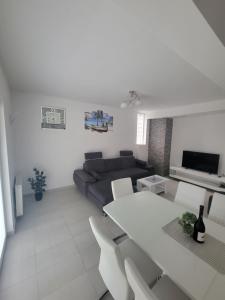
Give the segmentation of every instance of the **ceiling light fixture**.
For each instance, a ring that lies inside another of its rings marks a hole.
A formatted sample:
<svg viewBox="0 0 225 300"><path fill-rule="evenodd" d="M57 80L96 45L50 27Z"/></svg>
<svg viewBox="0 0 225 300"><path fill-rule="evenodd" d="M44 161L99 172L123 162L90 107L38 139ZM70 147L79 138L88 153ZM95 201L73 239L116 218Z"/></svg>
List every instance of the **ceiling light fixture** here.
<svg viewBox="0 0 225 300"><path fill-rule="evenodd" d="M141 104L141 101L139 96L136 91L129 91L129 96L128 100L123 101L120 106L120 107L124 109L125 108L131 107L138 106Z"/></svg>

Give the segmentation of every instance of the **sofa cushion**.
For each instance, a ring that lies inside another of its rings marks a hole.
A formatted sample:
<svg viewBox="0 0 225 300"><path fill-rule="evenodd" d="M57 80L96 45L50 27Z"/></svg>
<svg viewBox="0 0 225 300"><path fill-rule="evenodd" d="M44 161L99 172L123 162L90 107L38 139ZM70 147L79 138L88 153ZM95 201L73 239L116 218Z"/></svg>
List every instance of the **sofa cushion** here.
<svg viewBox="0 0 225 300"><path fill-rule="evenodd" d="M106 180L102 181L99 181L88 186L88 194L91 194L92 197L96 197L94 198L102 204L98 205L102 207L114 200L113 199L113 198L111 186L111 180Z"/></svg>
<svg viewBox="0 0 225 300"><path fill-rule="evenodd" d="M120 158L106 159L104 159L104 164L105 162L104 168L105 166L105 172L107 172L115 170L120 170L122 167L122 158L118 157Z"/></svg>
<svg viewBox="0 0 225 300"><path fill-rule="evenodd" d="M95 171L89 171L89 174L97 180L99 180L97 181L105 179L105 177L101 175L104 173L99 173Z"/></svg>
<svg viewBox="0 0 225 300"><path fill-rule="evenodd" d="M133 168L136 166L136 162L134 157L132 156L129 156L125 157L121 157L122 169Z"/></svg>
<svg viewBox="0 0 225 300"><path fill-rule="evenodd" d="M115 180L121 178L131 177L133 183L135 183L136 180L140 178L144 178L145 177L150 176L149 172L146 170L139 168L127 168L129 169L124 169L115 171L111 171L109 174L110 178L111 176L112 180Z"/></svg>
<svg viewBox="0 0 225 300"><path fill-rule="evenodd" d="M84 164L84 170L85 170L90 173L92 171L93 171L101 173L105 171L104 164L104 159L90 159L92 160L87 160Z"/></svg>
<svg viewBox="0 0 225 300"><path fill-rule="evenodd" d="M112 171L110 172L104 172L100 174L102 178L101 180L114 180L114 179L111 174L111 172L114 172Z"/></svg>
<svg viewBox="0 0 225 300"><path fill-rule="evenodd" d="M116 170L131 168L135 167L136 166L136 162L134 157L132 156L128 157L121 157L110 159L93 159L85 161L84 166L84 170L88 172L89 173L93 171L99 173L108 172Z"/></svg>
<svg viewBox="0 0 225 300"><path fill-rule="evenodd" d="M77 178L78 179L83 182L86 183L91 183L96 182L96 179L88 173L83 170L80 169L76 170L75 170L73 175L74 181L75 183Z"/></svg>

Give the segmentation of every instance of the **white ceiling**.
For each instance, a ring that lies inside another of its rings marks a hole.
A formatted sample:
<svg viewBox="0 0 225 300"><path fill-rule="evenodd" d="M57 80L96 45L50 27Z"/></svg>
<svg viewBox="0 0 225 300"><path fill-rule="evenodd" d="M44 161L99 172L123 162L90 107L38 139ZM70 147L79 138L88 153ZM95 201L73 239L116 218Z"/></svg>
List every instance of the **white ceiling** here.
<svg viewBox="0 0 225 300"><path fill-rule="evenodd" d="M48 95L70 98L83 101L113 105L118 105L126 96L129 90L137 90L144 100L144 109L150 109L225 99L225 90L218 86L157 39L148 29L144 27L140 18L138 23L133 21L133 17L112 0L0 0L0 51L1 61L12 88L19 91L42 93Z"/></svg>

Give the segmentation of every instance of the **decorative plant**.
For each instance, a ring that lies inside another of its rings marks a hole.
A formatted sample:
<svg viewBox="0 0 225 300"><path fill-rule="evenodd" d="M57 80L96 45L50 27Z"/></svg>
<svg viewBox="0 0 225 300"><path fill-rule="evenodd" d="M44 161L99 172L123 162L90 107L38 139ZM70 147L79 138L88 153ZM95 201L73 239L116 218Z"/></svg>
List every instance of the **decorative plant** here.
<svg viewBox="0 0 225 300"><path fill-rule="evenodd" d="M36 201L37 200L41 200L43 196L43 192L45 192L46 182L46 176L45 176L43 171L40 171L36 168L33 169L33 170L35 173L35 177L33 178L28 178L29 183L30 182L32 190L34 190L35 194Z"/></svg>
<svg viewBox="0 0 225 300"><path fill-rule="evenodd" d="M194 224L197 220L197 218L195 214L188 212L187 212L182 215L182 218L179 219L179 223L183 228L184 233L189 234L187 235L192 235L193 233Z"/></svg>

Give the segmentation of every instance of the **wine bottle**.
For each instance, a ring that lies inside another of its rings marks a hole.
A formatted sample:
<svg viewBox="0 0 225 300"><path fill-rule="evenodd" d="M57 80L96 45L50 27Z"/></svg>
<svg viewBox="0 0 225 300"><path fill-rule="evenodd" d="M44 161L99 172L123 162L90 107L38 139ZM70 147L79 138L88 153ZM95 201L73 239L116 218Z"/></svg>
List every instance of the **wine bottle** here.
<svg viewBox="0 0 225 300"><path fill-rule="evenodd" d="M200 207L199 214L199 218L197 220L194 225L193 238L196 242L200 243L204 243L205 239L205 226L203 221L203 217L204 207L202 204Z"/></svg>

